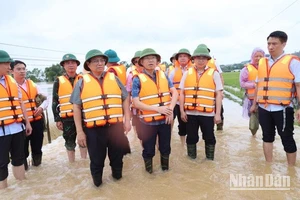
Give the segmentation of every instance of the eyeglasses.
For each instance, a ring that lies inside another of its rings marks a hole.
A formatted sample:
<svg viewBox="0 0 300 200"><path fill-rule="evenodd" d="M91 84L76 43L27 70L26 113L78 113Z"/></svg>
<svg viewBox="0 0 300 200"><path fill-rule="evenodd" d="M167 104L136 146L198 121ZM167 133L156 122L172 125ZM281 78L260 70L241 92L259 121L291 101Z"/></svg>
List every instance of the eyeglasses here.
<svg viewBox="0 0 300 200"><path fill-rule="evenodd" d="M91 60L91 63L95 64L100 63L102 63L106 61L105 59L93 59L95 60Z"/></svg>

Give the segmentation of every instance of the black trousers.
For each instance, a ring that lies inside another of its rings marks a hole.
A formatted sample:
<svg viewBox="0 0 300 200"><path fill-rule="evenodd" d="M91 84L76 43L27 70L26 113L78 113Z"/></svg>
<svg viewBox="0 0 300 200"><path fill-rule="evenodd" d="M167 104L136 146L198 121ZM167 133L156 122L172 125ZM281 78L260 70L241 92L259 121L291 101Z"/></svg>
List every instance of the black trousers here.
<svg viewBox="0 0 300 200"><path fill-rule="evenodd" d="M289 107L285 108L285 111L280 111L270 112L260 107L258 108L259 114L259 122L262 128L263 136L263 141L266 142L270 143L274 142L275 138L276 128L278 133L281 138L282 143L284 147L285 152L289 153L293 153L297 151L297 149L295 141L293 137L294 125L294 111L292 107Z"/></svg>
<svg viewBox="0 0 300 200"><path fill-rule="evenodd" d="M25 135L24 130L20 132L12 135L1 136L0 139L0 181L1 181L5 180L8 176L8 165L10 161L9 155L11 155L12 163L13 166L19 166L23 165L24 161L24 145Z"/></svg>
<svg viewBox="0 0 300 200"><path fill-rule="evenodd" d="M198 143L199 139L199 133L198 135L199 126L204 137L202 137L205 142L205 144L212 144L212 145L216 144L216 141L214 133L214 117L206 116L200 116L188 115L188 121L186 125L187 136L186 141L187 144L194 144Z"/></svg>
<svg viewBox="0 0 300 200"><path fill-rule="evenodd" d="M176 104L176 106L175 106L173 111L174 121L177 116L178 124L178 130L179 130L178 134L181 136L185 136L186 134L186 124L183 120L182 122L180 110L180 106Z"/></svg>
<svg viewBox="0 0 300 200"><path fill-rule="evenodd" d="M41 155L42 153L42 149L44 134L44 123L43 119L40 120L31 122L32 131L31 135L27 136L25 139L25 143L24 147L25 157L26 159L29 155L29 144L30 142L31 152L32 150L32 155Z"/></svg>
<svg viewBox="0 0 300 200"><path fill-rule="evenodd" d="M89 128L84 128L84 131L87 137L87 146L90 159L90 168L92 176L101 176L102 178L103 169L107 152L108 152L108 156L110 161L110 165L113 170L122 170L123 164L124 148L124 140L128 140L124 133L123 128L123 123L122 122L114 124L108 126Z"/></svg>
<svg viewBox="0 0 300 200"><path fill-rule="evenodd" d="M169 124L152 125L148 125L141 122L140 121L140 126L143 131L141 135L142 135L142 144L144 149L142 154L143 158L150 158L154 157L155 153L156 138L158 137L159 149L161 155L169 155L171 151L170 140L171 142L171 125Z"/></svg>

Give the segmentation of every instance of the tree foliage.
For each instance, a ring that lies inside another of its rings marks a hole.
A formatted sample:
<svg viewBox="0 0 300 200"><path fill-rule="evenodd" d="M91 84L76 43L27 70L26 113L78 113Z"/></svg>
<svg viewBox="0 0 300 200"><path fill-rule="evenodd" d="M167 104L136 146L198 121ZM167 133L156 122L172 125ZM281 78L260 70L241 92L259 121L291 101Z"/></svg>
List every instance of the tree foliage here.
<svg viewBox="0 0 300 200"><path fill-rule="evenodd" d="M56 77L61 76L64 72L63 66L62 68L59 64L54 64L56 65L52 65L51 67L46 67L45 70L45 78L47 82L52 82L54 81Z"/></svg>
<svg viewBox="0 0 300 200"><path fill-rule="evenodd" d="M26 74L26 78L31 80L35 82L40 82L44 80L44 71L40 69L36 68L35 68L31 71L32 70L27 70Z"/></svg>

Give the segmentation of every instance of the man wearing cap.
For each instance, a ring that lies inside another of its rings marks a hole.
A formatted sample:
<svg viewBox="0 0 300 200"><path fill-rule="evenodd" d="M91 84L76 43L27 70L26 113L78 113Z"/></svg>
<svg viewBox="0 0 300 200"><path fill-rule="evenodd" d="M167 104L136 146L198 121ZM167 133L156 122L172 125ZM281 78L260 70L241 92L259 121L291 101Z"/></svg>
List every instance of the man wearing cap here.
<svg viewBox="0 0 300 200"><path fill-rule="evenodd" d="M224 87L224 81L222 73L223 73L221 68L217 63L215 58L212 58L208 61L207 66L212 68L218 71L219 72L223 87ZM222 122L218 124L217 125L217 130L223 130L224 120L224 110L223 105L222 103L221 110L221 118ZM197 48L200 47L208 48L207 49L210 53L210 49L206 46L208 45L203 44L199 44ZM224 95L222 92L222 96L224 97Z"/></svg>
<svg viewBox="0 0 300 200"><path fill-rule="evenodd" d="M124 65L120 65L118 62L120 61L120 59L115 51L111 49L110 49L106 51L105 52L104 54L108 57L108 61L106 65L108 67L107 70L109 72L111 72L115 74L120 80L123 84L125 87L126 85L126 67Z"/></svg>
<svg viewBox="0 0 300 200"><path fill-rule="evenodd" d="M83 75L83 79L79 80L73 91L70 101L73 105L75 122L77 131L77 141L80 147L87 147L90 159L90 169L94 184L97 187L101 185L104 165L107 151L112 171L113 178L117 180L122 178L123 160L123 156L130 152L129 142L125 134L129 132L131 128L130 121L129 96L124 85L122 84L120 80L115 74L104 71L104 67L108 60L107 56L97 49L94 49L89 51L86 55L84 66L85 70L90 71L90 73Z"/></svg>
<svg viewBox="0 0 300 200"><path fill-rule="evenodd" d="M168 77L169 77L171 73L175 68L175 61L176 61L175 57L177 53L174 53L170 58L171 65L168 67L167 72Z"/></svg>
<svg viewBox="0 0 300 200"><path fill-rule="evenodd" d="M38 106L35 101L36 95L43 95L47 97L35 83L31 80L26 80L26 64L20 60L16 60L11 64L11 68L14 78L20 87L22 94L22 100L25 106L27 113L28 118L30 122L32 129L32 134L26 137L25 144L25 158L24 165L26 170L28 169L28 165L27 158L29 155L29 142L30 144L31 148L32 166L39 166L42 161L42 149L44 134L44 116L42 115L44 110L47 109L49 102L48 98L44 101Z"/></svg>
<svg viewBox="0 0 300 200"><path fill-rule="evenodd" d="M176 53L175 57L175 61L177 64L175 65L175 69L171 72L169 78L172 82L174 86L177 90L180 97L179 89L180 91L179 86L182 76L186 70L187 71L192 65L192 64L190 60L191 55L188 49L182 48ZM186 143L186 124L185 122L181 120L180 110L179 103L179 97L176 105L174 109L174 120L177 116L178 124L178 133L180 137L181 141L182 146ZM172 126L171 131L173 127L173 123Z"/></svg>
<svg viewBox="0 0 300 200"><path fill-rule="evenodd" d="M13 175L16 179L21 180L25 179L24 161L25 157L24 152L24 148L25 134L28 135L27 136L31 134L32 129L25 110L24 105L22 101L22 94L15 80L10 76L8 74L10 70L10 64L12 60L7 52L0 50L0 118L0 189L7 188L8 166L11 157ZM24 128L23 121L26 125L26 133L24 132Z"/></svg>
<svg viewBox="0 0 300 200"><path fill-rule="evenodd" d="M137 76L138 74L142 72L143 68L143 67L138 64L138 61L140 57L141 51L136 51L138 52L135 52L134 56L131 60L132 66L128 69L131 69L128 75L127 74L126 88L128 92L130 95L131 97L132 86L132 82L133 78ZM141 137L139 136L141 132L141 131L139 128L139 121L137 115L137 110L134 106L132 102L131 103L132 122L132 126L135 133L138 137L140 139Z"/></svg>
<svg viewBox="0 0 300 200"><path fill-rule="evenodd" d="M161 159L161 166L162 170L169 170L169 157L171 149L170 147L171 133L171 124L173 120L173 110L177 100L178 94L175 87L162 70L155 70L161 59L160 55L156 53L153 49L147 48L142 51L138 63L145 68L142 73L138 74L138 76L134 78L133 82L132 91L133 102L136 108L139 109L140 127L143 132L141 135L143 150L142 154L145 164L145 168L147 172L152 173L153 171L153 162L152 160L155 154L155 150L156 138L158 137L160 155ZM172 101L171 99L170 92L172 95Z"/></svg>
<svg viewBox="0 0 300 200"><path fill-rule="evenodd" d="M70 102L70 97L74 87L78 81L82 77L76 73L77 67L81 64L73 54L64 55L60 64L65 70L65 74L56 78L54 82L53 89L53 98L52 109L57 128L63 131L63 136L65 140L65 149L66 147L69 162L74 162L75 160L76 135L77 133L73 116L73 107ZM87 149L80 147L80 151L81 157L85 159L87 155Z"/></svg>
<svg viewBox="0 0 300 200"><path fill-rule="evenodd" d="M194 52L191 58L194 62L195 66L188 69L183 76L180 83L180 104L181 118L186 124L187 137L186 141L187 145L187 153L190 158L195 159L197 156L197 149L196 145L199 140L198 130L200 126L203 137L205 144L205 150L206 158L210 160L214 160L214 156L216 140L214 134L214 124L220 123L221 119L220 115L222 99L222 93L223 87L219 73L206 65L211 57L207 48L199 47Z"/></svg>

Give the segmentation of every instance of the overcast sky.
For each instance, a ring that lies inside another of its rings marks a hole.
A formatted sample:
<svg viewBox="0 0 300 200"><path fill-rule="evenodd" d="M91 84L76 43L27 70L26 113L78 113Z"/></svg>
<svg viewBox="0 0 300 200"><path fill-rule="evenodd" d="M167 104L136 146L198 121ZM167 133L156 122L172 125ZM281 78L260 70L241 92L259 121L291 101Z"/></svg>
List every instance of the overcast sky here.
<svg viewBox="0 0 300 200"><path fill-rule="evenodd" d="M300 50L300 1L294 0L184 0L138 0L49 0L13 0L7 1L1 0L0 35L0 43L56 50L63 52L43 51L0 44L0 49L6 50L13 58L42 59L41 61L35 60L23 60L28 64L28 68L40 67L44 68L54 63L59 63L64 53L73 52L83 64L86 53L92 49L98 49L103 52L108 49L116 50L121 60L130 61L135 51L150 47L155 49L162 57L162 61L169 61L169 57L181 48L188 48L192 54L199 43L204 43L211 49L211 53L217 60L219 64L228 64L235 63L249 59L252 50L256 47L260 47L267 51L266 38L271 31L280 30L285 31L289 37L286 49L287 54Z"/></svg>

